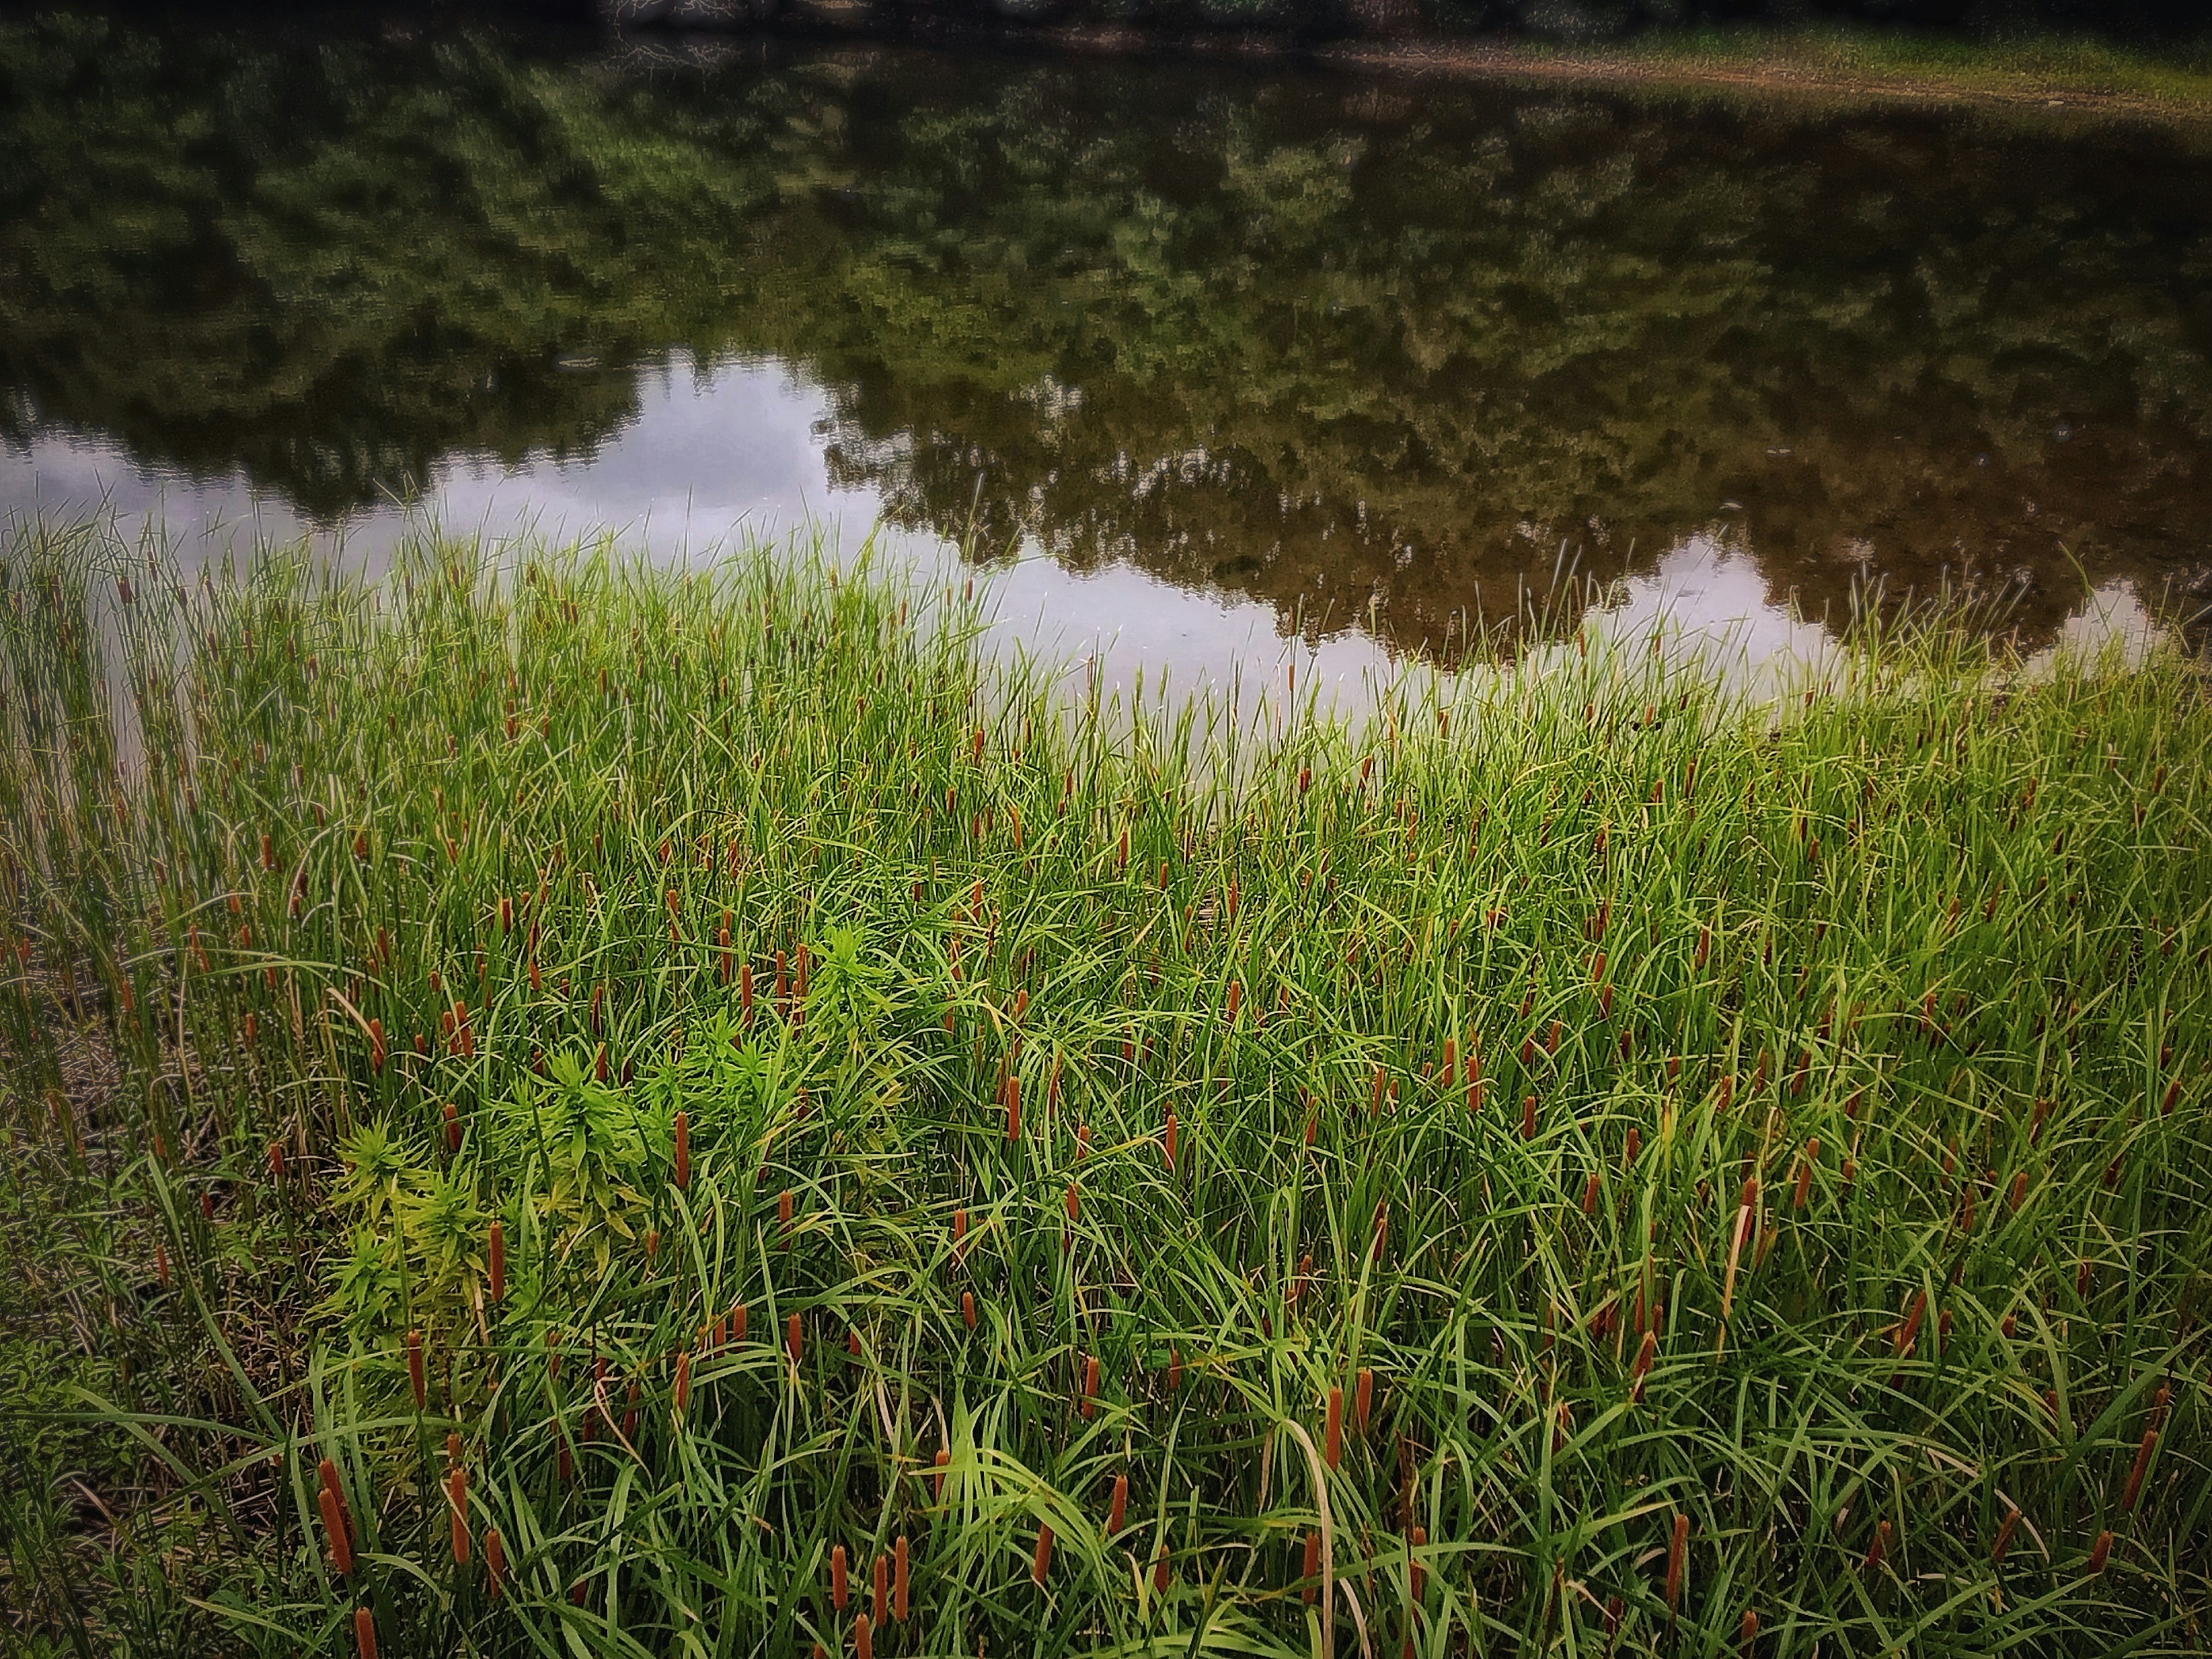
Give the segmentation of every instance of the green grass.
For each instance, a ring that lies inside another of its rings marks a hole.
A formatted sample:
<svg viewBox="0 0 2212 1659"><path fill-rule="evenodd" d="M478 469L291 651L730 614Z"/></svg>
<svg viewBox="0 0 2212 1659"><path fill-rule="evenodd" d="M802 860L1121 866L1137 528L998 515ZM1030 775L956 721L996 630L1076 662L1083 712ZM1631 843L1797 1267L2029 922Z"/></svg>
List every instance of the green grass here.
<svg viewBox="0 0 2212 1659"><path fill-rule="evenodd" d="M276 556L204 585L87 529L31 528L9 550L4 613L10 1249L95 1330L111 1370L10 1413L47 1439L7 1484L14 1632L33 1649L349 1652L364 1613L384 1653L853 1654L873 1561L907 1542L911 1614L873 1632L877 1653L1877 1653L2191 1652L2206 1639L2208 1214L2208 712L2199 666L2169 645L2134 673L2072 663L2035 682L1938 617L1863 635L1828 695L1746 708L1638 639L1389 697L1370 726L1334 726L1285 683L1260 714L1067 695L1041 669L985 665L975 603L760 547L686 575L599 550L538 549L507 565L426 538L373 587ZM62 1480L78 1445L115 1462L109 1529ZM354 1572L334 1573L319 1491L326 1465L354 1529ZM446 1471L457 1451L471 1563L455 1565ZM70 1058L88 1036L114 1055L104 1085Z"/></svg>

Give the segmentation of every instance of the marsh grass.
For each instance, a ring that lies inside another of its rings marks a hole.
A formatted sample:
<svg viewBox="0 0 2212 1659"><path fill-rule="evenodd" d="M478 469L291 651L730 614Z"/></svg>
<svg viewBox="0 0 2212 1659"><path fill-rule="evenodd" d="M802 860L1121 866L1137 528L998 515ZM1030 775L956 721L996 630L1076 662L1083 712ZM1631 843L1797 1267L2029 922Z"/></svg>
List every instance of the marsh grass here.
<svg viewBox="0 0 2212 1659"><path fill-rule="evenodd" d="M4 606L8 1103L17 1237L124 1358L39 1422L131 1452L167 1553L125 1516L91 1548L51 1455L9 1497L9 1557L39 1642L380 1653L1458 1652L2191 1651L2204 1641L2208 1081L2205 702L2198 667L2166 646L2132 673L2073 662L2034 684L1937 620L1860 639L1844 692L1747 708L1638 640L1561 653L1547 670L1428 679L1352 729L1285 688L1256 715L1064 694L1034 665L982 665L982 599L834 568L819 549L746 547L712 570L672 574L605 549L538 549L501 567L469 545L418 538L375 586L278 556L189 580L155 549L33 526L9 550ZM97 1090L64 1070L65 1034L97 1034L116 1072Z"/></svg>

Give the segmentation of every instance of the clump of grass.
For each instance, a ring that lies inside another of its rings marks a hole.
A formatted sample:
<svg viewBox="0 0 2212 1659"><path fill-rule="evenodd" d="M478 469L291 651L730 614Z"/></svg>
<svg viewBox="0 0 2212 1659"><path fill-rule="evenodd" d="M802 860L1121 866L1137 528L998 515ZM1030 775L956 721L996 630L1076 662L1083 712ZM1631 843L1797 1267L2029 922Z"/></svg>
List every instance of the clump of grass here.
<svg viewBox="0 0 2212 1659"><path fill-rule="evenodd" d="M59 1157L33 960L103 1027L124 1073L92 1127L130 1149L125 1202L172 1264L106 1263L109 1316L228 1368L181 1471L263 1566L198 1603L229 1647L807 1653L1224 1645L1250 1651L1810 1650L2190 1648L2205 1617L2208 952L2204 687L2171 648L2125 676L2071 666L2032 685L1941 629L1861 642L1848 695L1747 710L1635 641L1525 672L1425 681L1352 729L1284 699L1263 720L1060 696L1036 670L981 665L974 605L765 547L682 574L597 550L536 549L506 565L426 537L375 586L276 557L191 585L157 556L52 538L15 545L6 570L7 1048L12 1131ZM218 1287L298 1308L305 1343L275 1376L233 1364ZM100 690L100 630L111 629L142 760L132 765ZM87 1413L121 1431L180 1416L118 1399Z"/></svg>

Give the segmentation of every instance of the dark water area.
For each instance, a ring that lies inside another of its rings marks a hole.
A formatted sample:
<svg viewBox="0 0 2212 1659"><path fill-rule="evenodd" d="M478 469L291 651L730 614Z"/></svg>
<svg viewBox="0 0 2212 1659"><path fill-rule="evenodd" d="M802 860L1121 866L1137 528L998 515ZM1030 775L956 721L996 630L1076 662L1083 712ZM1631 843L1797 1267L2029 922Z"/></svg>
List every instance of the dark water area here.
<svg viewBox="0 0 2212 1659"><path fill-rule="evenodd" d="M1280 634L1369 636L1389 652L1449 661L1475 625L1507 625L1524 592L1553 596L1553 629L1577 621L1558 573L1630 584L1674 563L1735 578L1706 590L1838 624L1872 581L1893 596L1975 580L2006 595L2003 625L2048 640L2099 590L2187 610L2212 587L2212 141L2187 131L1951 110L1908 113L1348 76L1278 64L1097 60L530 27L507 14L240 19L76 9L0 11L0 513L108 495L118 505L272 513L286 522L371 536L414 496L461 516L549 509L565 522L790 522L817 510L1079 578L1049 592L1086 627L1157 603L1260 610Z"/></svg>

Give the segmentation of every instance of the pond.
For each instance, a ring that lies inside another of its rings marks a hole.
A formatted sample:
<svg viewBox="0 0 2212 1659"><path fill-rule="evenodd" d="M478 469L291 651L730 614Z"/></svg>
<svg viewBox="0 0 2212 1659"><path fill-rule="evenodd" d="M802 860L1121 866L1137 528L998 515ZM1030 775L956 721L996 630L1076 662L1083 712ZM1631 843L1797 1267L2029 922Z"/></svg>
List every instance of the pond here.
<svg viewBox="0 0 2212 1659"><path fill-rule="evenodd" d="M2060 112L1861 110L1800 100L1352 75L1283 63L1154 61L556 30L445 11L358 21L76 11L0 15L0 513L99 501L190 533L214 522L332 537L370 559L410 512L465 527L622 528L665 547L817 518L996 565L1024 629L1061 645L1109 635L1164 661L1220 668L1298 641L1331 663L1453 661L1476 629L1510 651L1529 629L1571 631L1589 604L1672 608L1780 641L1838 629L1873 585L1891 599L1972 583L2002 596L1993 623L2039 643L2118 603L2186 609L2212 589L2212 129L2081 123Z"/></svg>

